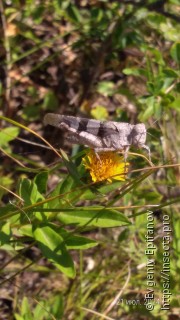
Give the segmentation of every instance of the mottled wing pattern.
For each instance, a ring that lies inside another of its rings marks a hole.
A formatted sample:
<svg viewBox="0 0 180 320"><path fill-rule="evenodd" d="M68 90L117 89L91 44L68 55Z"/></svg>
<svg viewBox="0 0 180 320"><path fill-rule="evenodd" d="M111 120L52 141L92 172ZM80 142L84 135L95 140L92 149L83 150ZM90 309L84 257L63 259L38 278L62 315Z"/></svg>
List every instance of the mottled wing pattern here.
<svg viewBox="0 0 180 320"><path fill-rule="evenodd" d="M125 150L126 154L130 146L133 145L137 148L143 148L147 150L150 158L150 151L149 147L145 145L146 137L146 129L144 124L140 124L132 125L128 123L121 122L105 121L100 121L96 120L70 116L60 115L48 113L45 117L44 120L45 125L48 124L59 128L63 130L68 132L68 140L74 143L83 144L95 149L96 152L102 151L115 150Z"/></svg>

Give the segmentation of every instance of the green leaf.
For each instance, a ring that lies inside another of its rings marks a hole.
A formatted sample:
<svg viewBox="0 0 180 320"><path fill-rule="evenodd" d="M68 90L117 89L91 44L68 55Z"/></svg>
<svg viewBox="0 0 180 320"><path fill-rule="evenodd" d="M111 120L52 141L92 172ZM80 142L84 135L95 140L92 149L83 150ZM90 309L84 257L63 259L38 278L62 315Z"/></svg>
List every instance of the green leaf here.
<svg viewBox="0 0 180 320"><path fill-rule="evenodd" d="M170 0L170 3L174 4L179 5L179 0Z"/></svg>
<svg viewBox="0 0 180 320"><path fill-rule="evenodd" d="M46 171L42 172L39 172L41 173L37 174L34 180L34 182L37 186L37 188L40 194L44 193L46 192L48 177L48 172Z"/></svg>
<svg viewBox="0 0 180 320"><path fill-rule="evenodd" d="M65 152L61 149L60 151L65 165L67 168L70 174L77 184L83 185L82 181L80 179L79 173L74 163L70 160Z"/></svg>
<svg viewBox="0 0 180 320"><path fill-rule="evenodd" d="M69 2L70 4L71 0L53 0L54 4L56 10L60 12L63 10L66 10L69 5Z"/></svg>
<svg viewBox="0 0 180 320"><path fill-rule="evenodd" d="M70 4L66 10L66 11L70 18L71 19L76 23L78 23L82 22L82 17L79 10L78 9L75 5L71 4Z"/></svg>
<svg viewBox="0 0 180 320"><path fill-rule="evenodd" d="M93 247L97 245L99 244L94 240L90 239L86 237L79 236L73 235L66 231L65 229L59 228L59 230L58 231L63 238L65 242L68 249L88 249Z"/></svg>
<svg viewBox="0 0 180 320"><path fill-rule="evenodd" d="M15 139L18 135L20 130L18 127L12 127L14 126L10 127L9 127L1 130L0 133L0 147L2 147L6 145L11 141Z"/></svg>
<svg viewBox="0 0 180 320"><path fill-rule="evenodd" d="M53 111L57 110L58 105L58 103L59 105L58 100L54 92L52 91L48 91L45 96L43 104L43 109L48 109L49 111Z"/></svg>
<svg viewBox="0 0 180 320"><path fill-rule="evenodd" d="M69 176L63 181L59 182L53 191L49 194L49 198L58 196L59 195L65 193L69 191L71 187L71 183L73 183L73 179ZM64 194L63 199L59 198L53 199L49 204L49 205L51 208L55 208L62 204L65 200L66 198L66 194L65 196ZM64 190L66 191L63 191Z"/></svg>
<svg viewBox="0 0 180 320"><path fill-rule="evenodd" d="M11 236L11 234L10 223L9 222L2 224L0 227L0 246L5 245L3 244L8 244L10 240Z"/></svg>
<svg viewBox="0 0 180 320"><path fill-rule="evenodd" d="M171 48L170 53L172 57L176 62L176 63L180 64L180 42L177 42L176 44L175 42Z"/></svg>
<svg viewBox="0 0 180 320"><path fill-rule="evenodd" d="M24 297L22 303L21 308L21 312L25 319L30 319L34 320L33 319L30 306L28 301L27 297Z"/></svg>
<svg viewBox="0 0 180 320"><path fill-rule="evenodd" d="M116 190L122 186L122 182L118 181L114 181L110 184L108 184L102 185L102 186L98 188L98 192L103 195L107 194L115 190Z"/></svg>
<svg viewBox="0 0 180 320"><path fill-rule="evenodd" d="M179 25L174 25L174 27L172 23L167 23L167 21L164 21L166 22L160 24L157 28L161 30L163 34L165 39L172 41L172 42L179 41L179 34L180 30Z"/></svg>
<svg viewBox="0 0 180 320"><path fill-rule="evenodd" d="M39 119L40 115L40 107L42 106L38 105L40 106L34 105L28 105L23 112L23 117L22 115L23 119L24 119L28 121L34 121L38 119Z"/></svg>
<svg viewBox="0 0 180 320"><path fill-rule="evenodd" d="M40 5L36 6L32 13L32 17L33 17L35 23L39 24L41 23L43 19L43 15L45 10L45 8L44 4L38 4Z"/></svg>
<svg viewBox="0 0 180 320"><path fill-rule="evenodd" d="M53 297L53 301L51 311L55 318L60 320L61 319L62 319L64 309L63 302L63 297L61 293L60 292L57 296Z"/></svg>
<svg viewBox="0 0 180 320"><path fill-rule="evenodd" d="M173 108L179 112L180 112L180 107L179 109L180 103L180 97L178 97L170 104L169 105L170 108Z"/></svg>
<svg viewBox="0 0 180 320"><path fill-rule="evenodd" d="M140 113L140 116L139 118L142 120L140 121L145 121L150 117L153 115L154 111L154 106L150 105L146 108L145 112L143 112L142 117Z"/></svg>
<svg viewBox="0 0 180 320"><path fill-rule="evenodd" d="M14 181L12 180L14 179L11 179L10 175L5 174L7 175L5 176L0 177L0 200L4 194L5 194L9 192L2 187L4 187L8 189L11 189L11 187Z"/></svg>
<svg viewBox="0 0 180 320"><path fill-rule="evenodd" d="M129 235L129 231L130 230L126 229L124 230L119 234L118 238L118 242L121 242L126 240L126 238L127 240Z"/></svg>
<svg viewBox="0 0 180 320"><path fill-rule="evenodd" d="M34 226L33 233L33 234L40 245L41 243L44 244L48 248L53 251L58 251L61 246L63 242L63 238L53 230L49 224L41 224L37 227Z"/></svg>
<svg viewBox="0 0 180 320"><path fill-rule="evenodd" d="M99 227L106 227L104 228L111 227L115 227L130 224L130 221L121 213L115 210L111 209L105 209L102 207L85 207L84 210L80 210L75 208L71 209L68 209L68 212L61 212L61 209L59 209L60 213L58 216L58 219L65 224L77 224L78 226Z"/></svg>
<svg viewBox="0 0 180 320"><path fill-rule="evenodd" d="M44 197L39 192L36 184L32 181L29 181L31 180L25 178L21 181L19 191L20 195L23 199L25 203L25 205L29 205L28 206L42 200L44 200Z"/></svg>
<svg viewBox="0 0 180 320"><path fill-rule="evenodd" d="M32 225L30 224L22 226L21 226L19 230L20 233L25 236L32 237L33 237L32 229Z"/></svg>
<svg viewBox="0 0 180 320"><path fill-rule="evenodd" d="M83 191L78 189L77 185L71 176L67 176L64 180L65 181L60 182L52 192L51 194L50 192L49 198L52 197L59 196L57 195L62 195L62 197L57 198L53 200L49 203L49 206L52 208L56 208L60 206L62 206L70 202L72 200L77 198L75 197L80 197ZM73 189L74 189L74 191L70 191ZM75 199L74 201L76 201Z"/></svg>
<svg viewBox="0 0 180 320"><path fill-rule="evenodd" d="M145 99L141 99L141 101L139 102L144 103L147 105L146 110L140 113L139 118L142 122L146 121L150 116L154 114L154 110L155 98L152 96L149 97Z"/></svg>
<svg viewBox="0 0 180 320"><path fill-rule="evenodd" d="M25 205L30 205L32 204L31 197L32 188L32 184L30 180L25 178L25 179L22 180L20 184L19 193L21 197L22 198L23 198Z"/></svg>
<svg viewBox="0 0 180 320"><path fill-rule="evenodd" d="M66 244L68 249L87 249L97 246L98 244L97 242L91 239L84 237L77 236L74 236L70 237L67 241L66 239Z"/></svg>
<svg viewBox="0 0 180 320"><path fill-rule="evenodd" d="M6 206L1 208L0 211L0 218L1 220L6 219L6 216L13 212L14 212L18 209L16 207L11 204L7 204Z"/></svg>
<svg viewBox="0 0 180 320"><path fill-rule="evenodd" d="M177 79L178 77L178 73L172 69L164 69L163 72L164 75L169 78Z"/></svg>
<svg viewBox="0 0 180 320"><path fill-rule="evenodd" d="M69 254L65 247L63 238L48 224L41 224L33 230L33 232L34 236L38 243L39 247L41 250L44 256L50 261L60 270L68 276L68 277L73 278L75 277L75 271L73 262L70 255Z"/></svg>
<svg viewBox="0 0 180 320"><path fill-rule="evenodd" d="M107 97L108 96L112 96L114 94L115 90L114 83L109 81L101 81L103 82L99 82L97 88L97 92Z"/></svg>
<svg viewBox="0 0 180 320"><path fill-rule="evenodd" d="M51 303L49 299L45 301L44 300L40 300L40 302L38 299L39 304L37 304L33 311L33 319L36 320L34 319L42 320L47 319L47 313L50 309Z"/></svg>
<svg viewBox="0 0 180 320"><path fill-rule="evenodd" d="M107 108L106 108L102 106L97 106L91 110L91 113L92 117L98 120L107 120L108 116Z"/></svg>
<svg viewBox="0 0 180 320"><path fill-rule="evenodd" d="M16 320L25 320L24 317L21 316L16 313L14 315Z"/></svg>
<svg viewBox="0 0 180 320"><path fill-rule="evenodd" d="M158 95L163 86L164 82L163 80L158 79L158 81L150 82L147 83L147 88L150 93L150 94L154 95Z"/></svg>
<svg viewBox="0 0 180 320"><path fill-rule="evenodd" d="M126 75L142 76L143 76L147 77L148 75L147 70L141 68L137 68L136 67L132 68L127 68L123 69L123 73Z"/></svg>

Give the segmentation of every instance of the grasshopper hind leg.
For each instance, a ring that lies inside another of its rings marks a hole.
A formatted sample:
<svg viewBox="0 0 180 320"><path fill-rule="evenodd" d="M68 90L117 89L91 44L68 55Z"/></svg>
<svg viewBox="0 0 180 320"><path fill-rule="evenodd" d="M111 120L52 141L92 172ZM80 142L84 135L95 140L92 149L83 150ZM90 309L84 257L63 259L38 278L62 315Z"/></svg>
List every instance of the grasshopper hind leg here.
<svg viewBox="0 0 180 320"><path fill-rule="evenodd" d="M150 148L146 145L142 144L144 145L141 145L141 148L145 149L147 151L149 160L151 163L151 153Z"/></svg>

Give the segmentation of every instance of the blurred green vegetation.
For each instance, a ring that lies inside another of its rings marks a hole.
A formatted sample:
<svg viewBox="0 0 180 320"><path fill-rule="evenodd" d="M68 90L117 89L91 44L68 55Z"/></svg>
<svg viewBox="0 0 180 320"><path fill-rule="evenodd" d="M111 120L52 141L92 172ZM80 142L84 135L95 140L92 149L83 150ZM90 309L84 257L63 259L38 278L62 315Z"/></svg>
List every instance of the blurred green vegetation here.
<svg viewBox="0 0 180 320"><path fill-rule="evenodd" d="M179 234L180 184L179 158L180 134L180 82L180 21L178 0L114 1L83 0L79 1L62 0L44 1L21 0L7 1L0 0L1 25L0 56L0 119L1 123L0 138L0 245L1 284L0 289L0 318L21 320L80 319L178 319L179 302L180 246ZM87 151L78 146L71 146L64 140L61 131L43 126L43 116L49 112L106 120L121 121L132 123L144 122L148 133L147 142L150 148L154 167L143 157L144 151L131 149L139 155L129 153L130 170L126 181L93 183L81 160ZM162 311L164 282L162 275L164 251L163 238L168 236L169 267L166 282L172 295L169 309ZM153 211L153 235L156 249L152 256L145 255L148 211ZM145 296L149 289L147 278L147 258L154 259L153 285L154 299L149 301ZM163 221L167 216L171 231L163 233ZM148 309L153 304L152 310Z"/></svg>

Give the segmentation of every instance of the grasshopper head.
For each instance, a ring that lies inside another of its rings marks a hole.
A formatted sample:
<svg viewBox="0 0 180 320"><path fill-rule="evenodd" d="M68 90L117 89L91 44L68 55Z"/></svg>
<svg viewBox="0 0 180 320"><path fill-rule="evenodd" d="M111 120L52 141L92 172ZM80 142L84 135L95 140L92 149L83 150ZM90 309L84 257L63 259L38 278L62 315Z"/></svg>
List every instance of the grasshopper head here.
<svg viewBox="0 0 180 320"><path fill-rule="evenodd" d="M132 144L136 146L141 147L141 145L144 145L146 141L146 128L144 124L142 123L134 125L134 127L132 131Z"/></svg>

